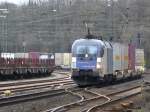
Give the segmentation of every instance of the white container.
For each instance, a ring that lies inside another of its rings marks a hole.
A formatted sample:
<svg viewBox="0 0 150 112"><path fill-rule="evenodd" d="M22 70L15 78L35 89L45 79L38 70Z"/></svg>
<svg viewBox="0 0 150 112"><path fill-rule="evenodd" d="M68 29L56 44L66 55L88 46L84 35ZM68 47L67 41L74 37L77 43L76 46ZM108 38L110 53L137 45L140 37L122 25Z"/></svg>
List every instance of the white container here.
<svg viewBox="0 0 150 112"><path fill-rule="evenodd" d="M113 69L114 73L116 71L121 71L122 69L121 57L122 55L121 56L121 51L122 47L120 43L112 43L113 47Z"/></svg>
<svg viewBox="0 0 150 112"><path fill-rule="evenodd" d="M121 59L122 63L121 61L122 65L122 69L123 71L128 69L128 45L122 44L121 47L121 56L122 54Z"/></svg>
<svg viewBox="0 0 150 112"><path fill-rule="evenodd" d="M72 56L71 58L71 53L63 53L63 65L69 67L71 67L71 62Z"/></svg>
<svg viewBox="0 0 150 112"><path fill-rule="evenodd" d="M55 58L54 53L40 53L39 55L39 59L54 59Z"/></svg>
<svg viewBox="0 0 150 112"><path fill-rule="evenodd" d="M103 77L102 75L107 74L112 74L113 72L113 49L110 43L105 41L103 41L104 43L104 55L102 59L102 69L103 73L100 75Z"/></svg>
<svg viewBox="0 0 150 112"><path fill-rule="evenodd" d="M55 64L56 66L60 66L63 65L63 53L55 53Z"/></svg>
<svg viewBox="0 0 150 112"><path fill-rule="evenodd" d="M15 53L14 56L16 58L29 58L29 54L27 53Z"/></svg>
<svg viewBox="0 0 150 112"><path fill-rule="evenodd" d="M11 58L14 59L14 53L1 53L1 57L7 59L7 58Z"/></svg>
<svg viewBox="0 0 150 112"><path fill-rule="evenodd" d="M41 53L40 52L39 59L48 59L49 58L48 53Z"/></svg>
<svg viewBox="0 0 150 112"><path fill-rule="evenodd" d="M136 49L136 51L135 56L136 56L135 60L136 66L140 65L138 66L143 65L144 65L144 50L142 49Z"/></svg>
<svg viewBox="0 0 150 112"><path fill-rule="evenodd" d="M71 64L72 54L70 53L55 53L55 65L57 66L61 66L63 68L71 68Z"/></svg>
<svg viewBox="0 0 150 112"><path fill-rule="evenodd" d="M144 57L144 49L136 49L135 52L135 67L136 71L144 71L145 69L144 68L145 64Z"/></svg>

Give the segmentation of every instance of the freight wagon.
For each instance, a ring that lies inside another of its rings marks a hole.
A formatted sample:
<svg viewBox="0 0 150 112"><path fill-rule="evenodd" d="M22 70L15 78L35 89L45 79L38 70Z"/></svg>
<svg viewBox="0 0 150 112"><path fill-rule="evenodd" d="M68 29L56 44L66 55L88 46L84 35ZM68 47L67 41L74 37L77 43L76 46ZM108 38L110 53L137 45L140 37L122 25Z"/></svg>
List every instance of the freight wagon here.
<svg viewBox="0 0 150 112"><path fill-rule="evenodd" d="M44 53L34 52L31 52L27 53L1 53L0 60L0 78L6 77L8 76L16 78L26 77L39 76L43 76L48 75L53 72L55 64L54 61L54 54L50 53Z"/></svg>

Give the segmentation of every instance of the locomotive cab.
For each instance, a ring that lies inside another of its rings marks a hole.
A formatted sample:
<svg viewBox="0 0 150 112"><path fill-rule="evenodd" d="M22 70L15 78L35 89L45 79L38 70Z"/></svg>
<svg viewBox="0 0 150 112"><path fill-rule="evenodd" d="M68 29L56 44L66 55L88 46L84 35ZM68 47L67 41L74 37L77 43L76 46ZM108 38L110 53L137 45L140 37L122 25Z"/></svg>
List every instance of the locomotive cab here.
<svg viewBox="0 0 150 112"><path fill-rule="evenodd" d="M110 56L110 49L107 48L108 44L109 44L110 48L111 47L109 43L104 42L100 40L94 39L79 39L74 42L72 46L72 78L77 84L82 85L86 85L96 83L100 81L104 77L104 73L106 73L107 74L110 70L110 66L107 65L111 65L109 60L108 62L108 60ZM104 62L105 64L105 65L103 64ZM105 66L106 65L108 66Z"/></svg>

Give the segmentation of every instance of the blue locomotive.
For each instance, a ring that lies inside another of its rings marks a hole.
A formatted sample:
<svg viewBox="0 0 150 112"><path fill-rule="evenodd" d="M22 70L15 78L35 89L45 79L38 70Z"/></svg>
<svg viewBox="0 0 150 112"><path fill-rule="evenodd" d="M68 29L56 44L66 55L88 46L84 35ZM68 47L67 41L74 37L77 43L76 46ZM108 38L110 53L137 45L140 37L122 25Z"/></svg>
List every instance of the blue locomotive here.
<svg viewBox="0 0 150 112"><path fill-rule="evenodd" d="M135 64L136 63L135 56L135 47L129 47L129 45L127 44L116 43L112 42L104 41L92 38L83 38L85 39L81 39L75 40L72 46L72 74L71 78L79 85L84 85L93 84L97 83L101 81L111 82L116 80L117 79L121 79L127 77L132 77L136 75L141 75L142 71L143 73L144 68L136 69L137 68ZM131 64L132 66L132 67L130 66Z"/></svg>

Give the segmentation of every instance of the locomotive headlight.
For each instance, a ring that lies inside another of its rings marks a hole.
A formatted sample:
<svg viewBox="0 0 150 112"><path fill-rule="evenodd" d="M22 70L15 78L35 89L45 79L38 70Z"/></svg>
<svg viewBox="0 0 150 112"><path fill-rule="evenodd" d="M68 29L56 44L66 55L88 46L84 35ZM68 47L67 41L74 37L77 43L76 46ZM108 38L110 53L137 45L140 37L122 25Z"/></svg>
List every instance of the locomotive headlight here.
<svg viewBox="0 0 150 112"><path fill-rule="evenodd" d="M97 63L99 63L103 60L101 58L97 58Z"/></svg>
<svg viewBox="0 0 150 112"><path fill-rule="evenodd" d="M101 58L97 58L97 66L96 64L97 69L100 69L101 67L101 60L102 62Z"/></svg>
<svg viewBox="0 0 150 112"><path fill-rule="evenodd" d="M97 63L97 69L100 69L101 67L100 63Z"/></svg>
<svg viewBox="0 0 150 112"><path fill-rule="evenodd" d="M76 62L76 57L72 57L72 62Z"/></svg>
<svg viewBox="0 0 150 112"><path fill-rule="evenodd" d="M72 68L76 68L76 57L72 57Z"/></svg>

